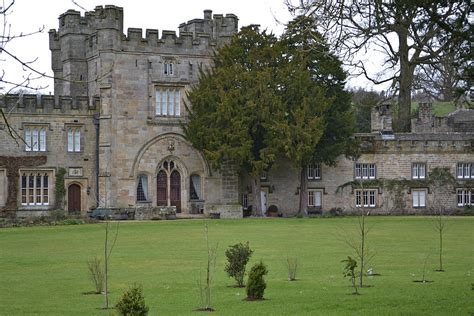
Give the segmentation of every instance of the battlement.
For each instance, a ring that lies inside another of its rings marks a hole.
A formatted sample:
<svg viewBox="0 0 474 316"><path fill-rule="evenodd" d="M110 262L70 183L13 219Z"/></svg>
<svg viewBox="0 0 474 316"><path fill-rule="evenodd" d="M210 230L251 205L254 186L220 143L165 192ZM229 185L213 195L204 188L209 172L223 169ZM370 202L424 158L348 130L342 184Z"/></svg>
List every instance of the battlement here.
<svg viewBox="0 0 474 316"><path fill-rule="evenodd" d="M96 32L100 30L114 30L120 32L119 39L126 42L133 42L148 43L154 46L162 44L182 45L188 43L191 45L208 45L212 42L218 41L223 38L229 38L238 31L238 19L236 15L232 14L216 14L212 15L212 10L204 10L204 19L194 19L179 25L179 35L174 31L164 30L160 39L158 29L147 29L145 33L145 37L142 36L143 32L142 28L129 28L126 35L123 34L123 8L112 5L98 6L92 11L87 12L82 17L79 11L69 10L59 16L59 27L57 31L53 29L49 31L50 39L50 50L60 49L60 38L68 34L77 35L85 35L90 36L89 43L97 43L100 38Z"/></svg>
<svg viewBox="0 0 474 316"><path fill-rule="evenodd" d="M84 16L81 16L80 12L73 10L69 10L59 16L59 30L65 33L74 31L80 28L88 27L94 29L106 28L110 29L123 30L123 8L112 5L106 5L104 6L96 6L94 11L86 12Z"/></svg>
<svg viewBox="0 0 474 316"><path fill-rule="evenodd" d="M8 94L0 97L0 108L4 108L6 113L19 113L23 114L32 113L41 113L45 114L54 113L59 113L63 114L67 113L76 114L93 114L100 108L100 97L95 97L91 99L87 96L78 96L74 97L68 96L43 95L27 94Z"/></svg>

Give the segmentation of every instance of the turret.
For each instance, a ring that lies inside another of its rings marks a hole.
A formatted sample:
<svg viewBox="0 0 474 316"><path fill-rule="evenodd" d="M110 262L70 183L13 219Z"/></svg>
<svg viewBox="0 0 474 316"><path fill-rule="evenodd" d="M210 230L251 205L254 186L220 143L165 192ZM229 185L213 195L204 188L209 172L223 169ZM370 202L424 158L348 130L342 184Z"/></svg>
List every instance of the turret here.
<svg viewBox="0 0 474 316"><path fill-rule="evenodd" d="M95 52L88 47L94 45L94 49L112 49L118 47L122 35L123 27L123 9L112 5L97 6L94 11L87 12L82 17L79 11L69 10L59 16L59 26L58 30L49 30L50 42L50 49L52 53L52 68L55 76L54 89L56 95L68 95L73 96L88 95L88 82L89 78L88 67L88 58Z"/></svg>

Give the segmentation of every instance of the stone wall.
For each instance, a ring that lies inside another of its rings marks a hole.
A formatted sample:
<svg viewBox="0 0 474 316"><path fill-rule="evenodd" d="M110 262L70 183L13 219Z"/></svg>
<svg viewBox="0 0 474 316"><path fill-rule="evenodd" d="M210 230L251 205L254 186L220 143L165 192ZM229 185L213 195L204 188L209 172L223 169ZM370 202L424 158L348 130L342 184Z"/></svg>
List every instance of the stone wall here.
<svg viewBox="0 0 474 316"><path fill-rule="evenodd" d="M361 163L376 163L376 179L381 181L392 179L412 179L412 163L426 163L426 175L436 167L444 167L449 168L451 175L455 176L457 162L473 162L474 145L474 134L456 134L448 135L426 134L422 135L408 134L396 134L394 140L383 140L379 134L363 134L355 136L371 141L357 161ZM321 180L309 180L308 189L322 191L322 211L328 211L333 208L341 208L348 212L356 210L354 188L350 186L342 187L346 184L355 180L354 176L355 162L340 156L335 167L321 165ZM281 213L288 215L295 215L298 209L299 197L299 184L298 171L293 168L288 160L281 158L267 176L267 180L262 182L262 190L267 193L268 206L275 205ZM402 210L407 213L423 213L438 205L448 209L456 208L456 188L447 186L439 191L434 192L433 188L421 185L421 189L425 188L427 192L427 207L423 209L413 208L411 191L408 187L401 191L405 206ZM394 193L379 185L367 185L368 181L362 181L365 189L377 189L376 202L376 208L370 208L372 213L385 213L396 214L402 211L394 205ZM250 204L254 203L251 194L251 178L244 175L241 181L240 190L241 194L248 194ZM472 182L460 181L456 187L472 187Z"/></svg>
<svg viewBox="0 0 474 316"><path fill-rule="evenodd" d="M0 104L9 113L8 120L11 127L20 135L16 141L7 133L5 124L0 124L0 129L4 129L0 133L0 156L19 157L27 157L46 156L46 164L37 167L20 166L18 176L25 171L44 171L49 173L49 196L50 202L48 206L22 206L18 199L18 207L23 210L29 209L33 211L47 208L51 209L56 206L55 187L55 176L59 168L65 168L67 172L65 176L66 187L65 204L61 206L67 209L67 184L78 183L81 188L81 211L84 213L89 209L95 206L95 138L95 127L93 123L93 115L95 110L91 108L88 98L67 98L51 96L42 96L38 99L35 94L34 98L27 96L20 97L16 96L6 96ZM26 127L44 127L46 131L46 151L25 151L26 144L22 141ZM79 128L81 136L81 145L80 152L68 152L67 143L67 131L69 127ZM0 202L5 201L7 183L5 170L7 166L0 166ZM66 104L62 102L68 100Z"/></svg>

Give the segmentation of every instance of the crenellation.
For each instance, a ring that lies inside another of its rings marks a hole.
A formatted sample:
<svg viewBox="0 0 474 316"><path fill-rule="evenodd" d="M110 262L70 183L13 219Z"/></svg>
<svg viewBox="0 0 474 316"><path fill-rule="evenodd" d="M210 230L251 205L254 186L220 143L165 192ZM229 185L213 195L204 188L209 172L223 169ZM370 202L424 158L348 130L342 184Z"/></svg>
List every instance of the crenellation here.
<svg viewBox="0 0 474 316"><path fill-rule="evenodd" d="M141 28L128 28L127 32L127 36L124 40L129 41L136 45L137 44L140 42L144 41L146 40L142 37L143 31Z"/></svg>
<svg viewBox="0 0 474 316"><path fill-rule="evenodd" d="M177 38L176 31L172 30L163 30L162 32L161 41L165 44L163 45L172 46L177 43L176 42Z"/></svg>
<svg viewBox="0 0 474 316"><path fill-rule="evenodd" d="M159 30L157 29L146 29L146 40L150 45L155 46L157 45L159 38Z"/></svg>
<svg viewBox="0 0 474 316"><path fill-rule="evenodd" d="M97 108L101 98L97 97L92 98L92 103L88 96L57 96L53 95L19 94L10 94L0 97L0 107L3 107L7 109L8 113L12 114L23 113L38 113L47 114L58 113L54 110L61 110L60 114L76 113L78 112L82 114L93 114Z"/></svg>

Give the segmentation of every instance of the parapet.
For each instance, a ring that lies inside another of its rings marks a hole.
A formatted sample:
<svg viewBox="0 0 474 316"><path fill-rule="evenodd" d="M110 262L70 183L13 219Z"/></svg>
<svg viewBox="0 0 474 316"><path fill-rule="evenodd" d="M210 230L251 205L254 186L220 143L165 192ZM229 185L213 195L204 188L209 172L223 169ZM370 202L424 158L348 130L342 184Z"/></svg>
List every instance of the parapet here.
<svg viewBox="0 0 474 316"><path fill-rule="evenodd" d="M12 113L21 113L25 114L30 113L38 113L51 114L56 113L87 114L91 114L98 110L100 105L100 97L94 97L91 99L87 96L78 96L74 97L68 96L43 95L27 94L8 94L0 97L0 108L6 109L5 112Z"/></svg>
<svg viewBox="0 0 474 316"><path fill-rule="evenodd" d="M160 38L158 29L146 29L144 39L142 36L144 31L139 28L128 28L127 35L123 37L124 44L127 45L127 49L133 50L133 45L141 46L146 45L150 47L179 48L191 49L197 46L206 49L229 40L231 36L238 32L238 19L236 15L227 13L224 17L221 13L212 15L212 10L204 10L204 19L194 19L180 25L179 28L179 36L175 31L169 30L163 30Z"/></svg>
<svg viewBox="0 0 474 316"><path fill-rule="evenodd" d="M212 10L205 10L203 18L191 20L179 26L179 35L174 31L163 30L160 38L158 29L147 29L143 38L143 30L139 28L128 28L126 36L123 31L123 8L111 5L97 6L93 11L87 12L82 17L79 11L69 10L59 16L59 30L49 30L50 48L54 53L63 50L69 51L69 49L60 46L66 44L72 47L83 44L77 43L73 45L70 41L62 42L61 38L70 34L74 36L74 41L88 42L87 54L93 54L98 49L120 49L126 51L144 51L154 52L156 47L160 47L171 50L176 49L190 49L207 50L212 47L228 42L233 35L238 32L238 17L233 14L212 14ZM61 63L57 60L55 67L60 70ZM85 38L81 39L77 35L81 35Z"/></svg>
<svg viewBox="0 0 474 316"><path fill-rule="evenodd" d="M474 152L474 133L464 133L450 132L448 133L404 133L394 134L394 138L389 140L380 135L372 133L358 133L353 136L360 142L360 149L362 153L369 154L397 153L401 154L426 153L451 153L455 152L464 153L470 153Z"/></svg>
<svg viewBox="0 0 474 316"><path fill-rule="evenodd" d="M194 19L180 25L179 28L180 33L183 32L191 32L195 36L200 33L206 33L210 35L215 39L219 37L227 37L232 35L238 32L238 19L236 15L232 14L227 14L224 16L221 14L216 14L212 15L212 10L204 10L204 19Z"/></svg>
<svg viewBox="0 0 474 316"><path fill-rule="evenodd" d="M59 31L65 33L79 28L83 28L102 29L100 28L115 29L121 31L123 30L123 8L112 5L107 5L105 6L96 6L94 11L86 12L84 16L81 16L80 12L73 10L69 10L59 16Z"/></svg>

